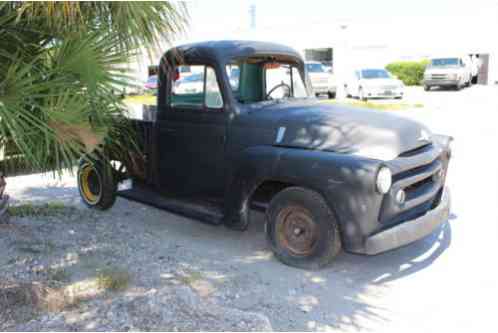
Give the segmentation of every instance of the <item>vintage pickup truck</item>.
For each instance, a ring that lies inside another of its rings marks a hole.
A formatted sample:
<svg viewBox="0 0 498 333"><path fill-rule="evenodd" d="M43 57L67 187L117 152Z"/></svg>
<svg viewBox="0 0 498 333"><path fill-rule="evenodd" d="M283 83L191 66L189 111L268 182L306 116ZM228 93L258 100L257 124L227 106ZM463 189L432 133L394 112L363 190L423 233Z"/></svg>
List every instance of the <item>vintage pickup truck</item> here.
<svg viewBox="0 0 498 333"><path fill-rule="evenodd" d="M429 234L448 219L450 206L449 195L444 185L450 156L450 137L433 134L421 124L383 112L351 108L338 104L324 104L313 97L303 60L294 49L273 43L241 41L213 41L180 46L166 52L160 63L157 105L135 113L133 121L142 152L120 161L111 156L99 159L83 158L78 171L78 185L83 200L90 207L106 209L112 206L117 195L145 203L206 222L243 230L248 227L251 208L265 212L267 240L276 257L287 265L311 269L322 267L332 261L341 248L349 252L373 255L408 244ZM182 77L178 67L187 64L192 70L188 77Z"/></svg>

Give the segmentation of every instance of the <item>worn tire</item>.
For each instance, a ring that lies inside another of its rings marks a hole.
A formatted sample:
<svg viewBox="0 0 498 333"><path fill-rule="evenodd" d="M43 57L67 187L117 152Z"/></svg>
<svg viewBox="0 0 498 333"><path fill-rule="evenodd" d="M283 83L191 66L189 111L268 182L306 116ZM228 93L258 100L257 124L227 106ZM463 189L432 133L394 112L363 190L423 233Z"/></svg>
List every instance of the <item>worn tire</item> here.
<svg viewBox="0 0 498 333"><path fill-rule="evenodd" d="M368 101L368 99L364 94L363 88L361 86L358 91L358 96L359 100L366 102Z"/></svg>
<svg viewBox="0 0 498 333"><path fill-rule="evenodd" d="M352 96L349 92L347 85L345 83L344 88L344 90L347 98L352 98Z"/></svg>
<svg viewBox="0 0 498 333"><path fill-rule="evenodd" d="M83 201L88 207L103 210L109 209L114 203L116 199L117 184L113 176L112 168L106 163L102 161L96 161L92 163L88 161L82 161L79 166L77 176L79 193Z"/></svg>
<svg viewBox="0 0 498 333"><path fill-rule="evenodd" d="M265 227L267 239L276 258L287 265L304 269L318 269L331 263L341 249L341 242L338 223L333 212L320 194L311 190L299 187L289 187L276 194L271 201L266 214L266 223ZM300 234L295 233L299 229Z"/></svg>

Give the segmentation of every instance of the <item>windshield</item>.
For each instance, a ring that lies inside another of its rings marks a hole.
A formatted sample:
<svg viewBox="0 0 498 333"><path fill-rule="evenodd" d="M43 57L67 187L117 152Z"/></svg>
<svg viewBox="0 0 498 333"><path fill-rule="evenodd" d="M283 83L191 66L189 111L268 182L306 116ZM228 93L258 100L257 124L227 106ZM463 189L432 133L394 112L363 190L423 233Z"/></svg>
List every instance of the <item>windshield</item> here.
<svg viewBox="0 0 498 333"><path fill-rule="evenodd" d="M243 62L233 63L226 66L226 71L230 82L230 86L234 95L238 102L245 104L271 100L289 99L309 97L302 75L296 65L292 64L265 59L258 58L244 60Z"/></svg>
<svg viewBox="0 0 498 333"><path fill-rule="evenodd" d="M322 64L316 63L307 63L306 66L307 71L310 73L314 73L325 72L324 68L323 68Z"/></svg>
<svg viewBox="0 0 498 333"><path fill-rule="evenodd" d="M457 58L441 58L439 59L432 59L431 62L431 66L434 67L454 67L459 65L459 59Z"/></svg>
<svg viewBox="0 0 498 333"><path fill-rule="evenodd" d="M382 69L364 69L366 70L362 70L361 73L362 78L367 79L390 78L390 76L388 72L386 70Z"/></svg>

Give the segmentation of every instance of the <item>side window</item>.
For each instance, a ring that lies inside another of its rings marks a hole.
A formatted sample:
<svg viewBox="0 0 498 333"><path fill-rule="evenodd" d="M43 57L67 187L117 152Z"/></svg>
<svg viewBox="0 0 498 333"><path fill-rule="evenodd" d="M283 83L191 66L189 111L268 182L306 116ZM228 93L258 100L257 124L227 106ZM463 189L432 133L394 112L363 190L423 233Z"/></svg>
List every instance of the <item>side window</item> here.
<svg viewBox="0 0 498 333"><path fill-rule="evenodd" d="M171 107L185 107L195 109L203 109L204 107L213 108L221 108L223 105L223 101L217 81L215 72L212 67L201 65L192 65L188 66L181 66L177 67L173 78L170 100Z"/></svg>
<svg viewBox="0 0 498 333"><path fill-rule="evenodd" d="M205 96L205 103L206 107L211 108L223 108L223 101L219 86L217 81L216 74L213 68L209 67L206 67L206 73L205 77L206 77L205 87L206 91Z"/></svg>
<svg viewBox="0 0 498 333"><path fill-rule="evenodd" d="M182 106L185 107L202 108L204 103L204 76L205 66L196 65L194 66L190 66L190 72L185 72L181 70L187 66L180 66L176 68L176 73L173 78L171 94L171 106L176 107Z"/></svg>

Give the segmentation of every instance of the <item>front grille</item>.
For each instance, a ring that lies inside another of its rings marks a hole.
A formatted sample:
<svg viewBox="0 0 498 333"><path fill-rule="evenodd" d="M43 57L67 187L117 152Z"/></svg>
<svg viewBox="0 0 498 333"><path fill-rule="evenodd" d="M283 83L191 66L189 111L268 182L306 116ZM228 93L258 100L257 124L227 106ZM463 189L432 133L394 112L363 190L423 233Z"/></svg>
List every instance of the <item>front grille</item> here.
<svg viewBox="0 0 498 333"><path fill-rule="evenodd" d="M379 217L379 222L386 228L423 215L437 204L438 196L444 185L445 175L447 167L447 161L446 156L441 149L431 144L427 144L417 148L403 153L396 159L392 162L401 170L393 175L393 184L390 192L384 196ZM405 190L405 202L401 205L394 199L398 190Z"/></svg>
<svg viewBox="0 0 498 333"><path fill-rule="evenodd" d="M317 78L315 79L314 80L313 78L312 83L319 84L324 84L328 83L328 79L326 78Z"/></svg>
<svg viewBox="0 0 498 333"><path fill-rule="evenodd" d="M447 74L431 74L431 79L434 80L446 80L448 79Z"/></svg>

